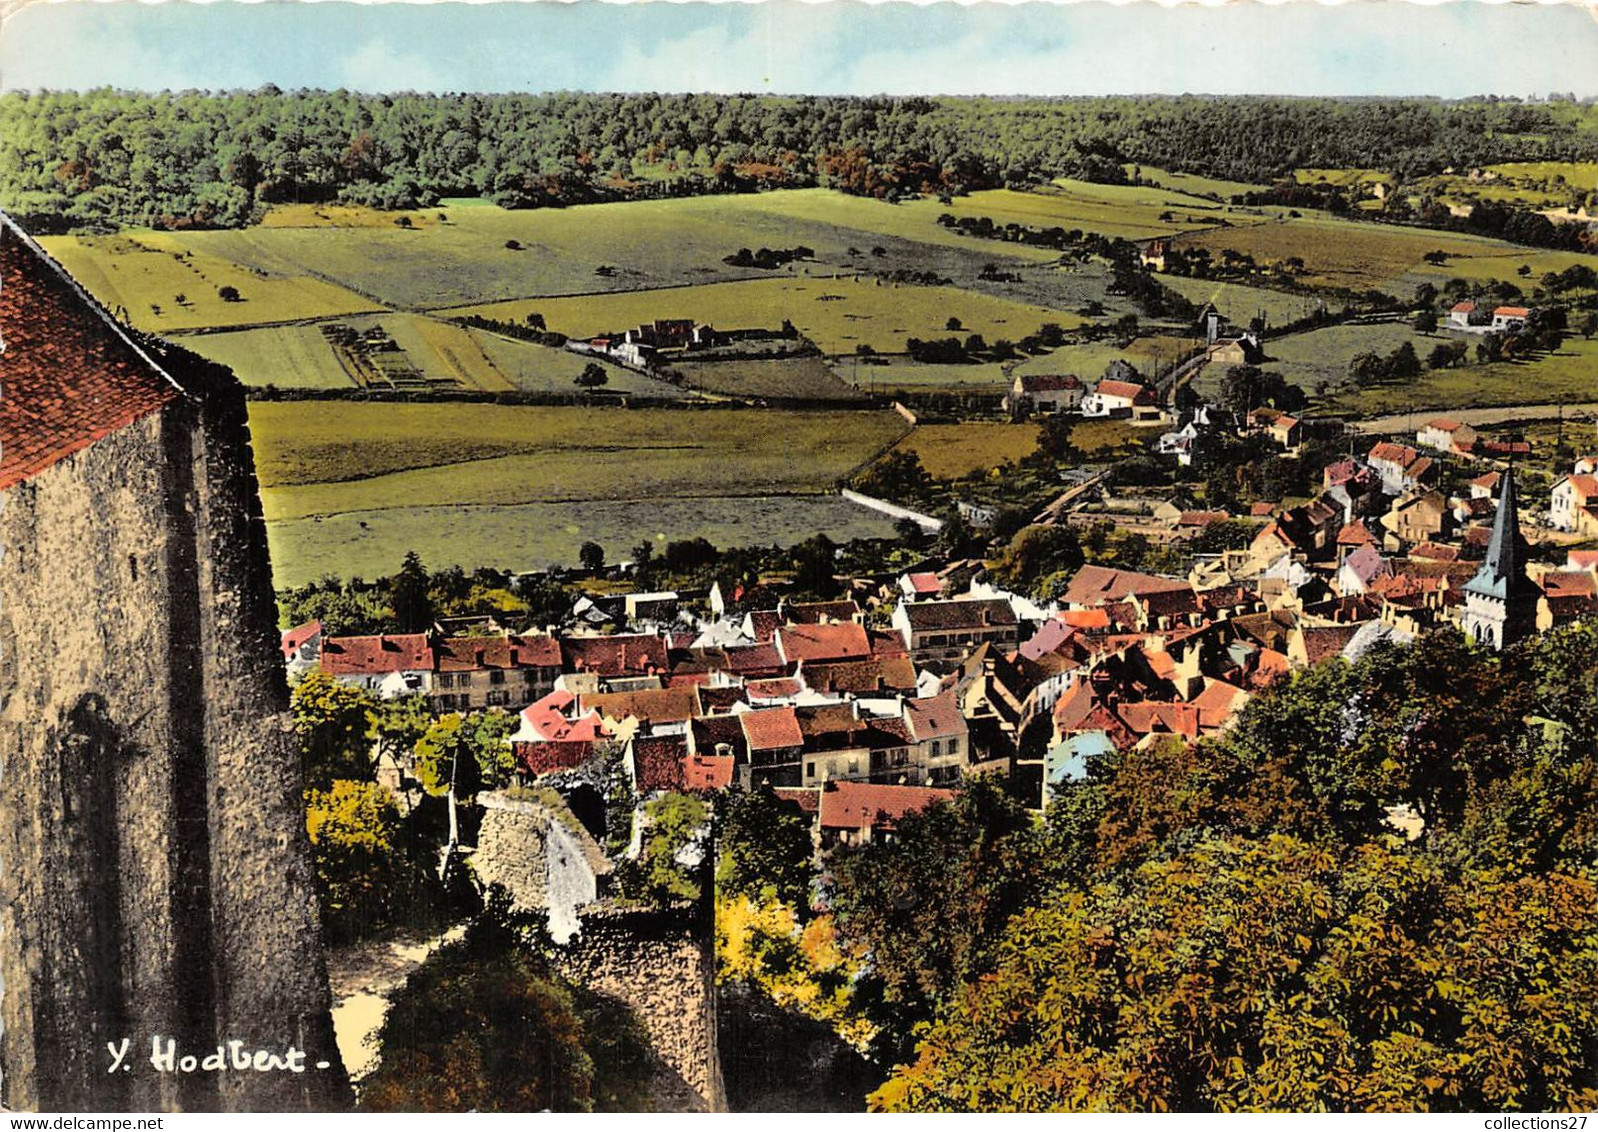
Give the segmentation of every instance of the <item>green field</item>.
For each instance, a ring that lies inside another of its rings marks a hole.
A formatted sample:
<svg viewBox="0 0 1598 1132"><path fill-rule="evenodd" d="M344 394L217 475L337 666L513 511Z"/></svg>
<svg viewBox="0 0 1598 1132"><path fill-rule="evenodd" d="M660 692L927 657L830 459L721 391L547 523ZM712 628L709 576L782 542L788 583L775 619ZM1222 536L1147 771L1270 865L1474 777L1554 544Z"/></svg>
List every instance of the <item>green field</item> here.
<svg viewBox="0 0 1598 1132"><path fill-rule="evenodd" d="M1476 338L1444 332L1429 335L1415 332L1405 321L1329 327L1265 341L1269 359L1261 368L1279 373L1311 394L1318 409L1356 416L1371 416L1402 412L1598 400L1598 342L1571 336L1557 354L1533 360L1486 365L1468 364L1452 369L1424 372L1417 378L1402 382L1383 382L1364 388L1355 387L1348 375L1349 363L1356 354L1369 350L1385 357L1407 340L1423 362L1437 344L1462 338L1474 345ZM1202 397L1217 397L1226 368L1214 365L1203 368L1193 387Z"/></svg>
<svg viewBox="0 0 1598 1132"><path fill-rule="evenodd" d="M1011 383L1004 363L993 362L970 364L920 364L901 358L893 358L885 364L855 365L848 359L840 359L834 366L846 381L858 381L859 388L864 391L888 392L899 391L923 393L937 391L962 392L978 391L1000 393Z"/></svg>
<svg viewBox="0 0 1598 1132"><path fill-rule="evenodd" d="M1517 252L1513 245L1478 237L1315 216L1243 227L1219 229L1177 237L1178 247L1206 247L1217 260L1226 249L1249 255L1262 267L1281 264L1291 257L1301 258L1307 267L1300 281L1309 286L1339 287L1360 290L1391 287L1399 278L1421 266L1427 253L1437 249L1456 257L1495 256Z"/></svg>
<svg viewBox="0 0 1598 1132"><path fill-rule="evenodd" d="M863 533L891 530L891 522L849 506L812 500L904 436L909 426L890 412L699 411L518 407L472 404L407 405L339 402L253 402L251 429L279 584L289 584L332 570L346 575L390 568L410 545L432 547L430 561L468 564L569 562L578 544L603 527L615 546L631 546L654 529L676 538L701 533L726 546L797 540L822 528ZM714 516L714 532L694 528L695 516Z"/></svg>
<svg viewBox="0 0 1598 1132"><path fill-rule="evenodd" d="M1415 332L1408 323L1395 321L1372 324L1333 326L1266 340L1263 344L1269 358L1261 368L1280 373L1289 381L1312 393L1320 386L1337 387L1347 382L1350 361L1359 353L1369 351L1386 356L1405 341L1411 342L1423 361L1436 344L1450 340L1446 333L1428 336ZM1227 367L1209 363L1194 381L1194 391L1213 400L1218 394Z"/></svg>
<svg viewBox="0 0 1598 1132"><path fill-rule="evenodd" d="M283 389L356 389L358 382L343 366L317 325L311 324L184 336L179 343L193 352L229 367L242 382L253 387L273 386Z"/></svg>
<svg viewBox="0 0 1598 1132"><path fill-rule="evenodd" d="M290 266L253 269L213 255L188 253L176 234L139 231L120 236L68 236L43 238L40 243L92 295L115 313L124 312L134 327L156 333L214 327L228 327L317 318L381 309L380 304ZM219 294L223 287L236 288L239 301L224 301Z"/></svg>
<svg viewBox="0 0 1598 1132"><path fill-rule="evenodd" d="M777 278L679 288L663 291L617 293L480 305L449 312L520 322L533 312L543 315L549 328L576 338L620 330L658 319L687 318L725 328L778 328L786 318L827 354L850 354L862 343L881 353L903 353L908 336L926 339L948 337L947 320L956 316L963 324L959 337L979 332L990 341L1000 338L1018 339L1033 333L1046 321L1073 328L1083 323L1079 317L1046 308L944 286L893 285L858 277L835 278Z"/></svg>
<svg viewBox="0 0 1598 1132"><path fill-rule="evenodd" d="M1198 344L1198 339L1159 335L1138 337L1122 348L1109 340L1065 345L1046 354L1027 359L1016 367L1016 371L1025 374L1074 374L1090 385L1098 380L1114 361L1125 359L1147 377L1151 376L1157 366L1162 369L1167 368L1178 355L1188 352Z"/></svg>
<svg viewBox="0 0 1598 1132"><path fill-rule="evenodd" d="M1257 313L1263 312L1269 326L1280 326L1308 317L1321 303L1311 296L1223 282L1171 275L1160 275L1160 283L1197 304L1213 303L1222 315L1236 326L1245 327Z"/></svg>
<svg viewBox="0 0 1598 1132"><path fill-rule="evenodd" d="M1038 425L982 422L967 422L962 424L920 426L900 443L899 448L916 453L927 472L939 479L959 478L975 471L990 471L1008 461L1018 461L1037 449Z"/></svg>
<svg viewBox="0 0 1598 1132"><path fill-rule="evenodd" d="M405 360L426 376L450 380L460 389L492 392L511 391L570 394L576 390L574 380L592 360L567 351L529 343L419 315L393 314L380 316L360 315L338 320L360 331L380 325L403 350ZM339 389L359 387L317 325L292 325L239 331L187 335L180 340L186 348L230 367L245 384L256 387ZM607 363L607 391L675 400L689 394L680 388Z"/></svg>
<svg viewBox="0 0 1598 1132"><path fill-rule="evenodd" d="M479 404L408 404L345 402L254 402L250 411L258 474L269 519L445 502L506 504L675 495L733 495L824 490L904 434L909 426L894 412L809 412L532 407Z"/></svg>
<svg viewBox="0 0 1598 1132"><path fill-rule="evenodd" d="M266 272L297 274L309 271L401 308L421 309L534 296L635 290L703 282L802 275L808 270L872 267L887 269L939 269L950 277L977 274L981 257L1037 262L1054 258L1044 251L1009 245L982 246L939 227L935 201L896 206L821 190L796 190L758 195L688 198L528 210L507 210L487 204L394 214L323 208L325 220L301 205L290 215L251 229L164 234L175 246ZM742 248L801 246L812 248L816 262L794 264L773 272L729 266L722 260ZM415 218L408 229L392 223L399 214ZM970 259L965 270L947 257ZM873 258L871 250L881 245L886 255Z"/></svg>
<svg viewBox="0 0 1598 1132"><path fill-rule="evenodd" d="M685 363L673 367L684 375L687 385L695 389L726 396L785 398L809 398L831 400L854 400L860 397L853 387L841 381L820 357L808 356L788 359L737 360Z"/></svg>
<svg viewBox="0 0 1598 1132"><path fill-rule="evenodd" d="M512 506L422 506L267 523L267 534L276 585L297 586L326 575L373 578L394 573L407 551L416 550L430 570L456 565L468 570L485 565L512 571L575 565L582 542L595 540L614 558L629 557L631 549L647 539L663 550L666 541L703 537L720 547L790 545L822 531L839 543L856 538L893 538L893 519L830 495L799 495L610 500L580 503L535 503Z"/></svg>
<svg viewBox="0 0 1598 1132"><path fill-rule="evenodd" d="M1456 369L1424 372L1418 379L1401 385L1383 384L1368 389L1340 391L1328 407L1351 415L1366 416L1405 411L1412 408L1416 411L1525 405L1591 402L1598 399L1598 341L1571 337L1556 354L1531 361L1462 366Z"/></svg>

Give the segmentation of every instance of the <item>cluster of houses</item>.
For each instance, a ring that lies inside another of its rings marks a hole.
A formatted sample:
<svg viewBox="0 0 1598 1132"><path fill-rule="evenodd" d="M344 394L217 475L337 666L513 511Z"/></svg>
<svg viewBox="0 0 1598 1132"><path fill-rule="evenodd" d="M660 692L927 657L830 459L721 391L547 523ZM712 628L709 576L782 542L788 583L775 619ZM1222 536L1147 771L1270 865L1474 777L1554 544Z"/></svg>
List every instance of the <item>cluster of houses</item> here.
<svg viewBox="0 0 1598 1132"><path fill-rule="evenodd" d="M1125 378L1107 375L1091 388L1075 375L1017 374L1001 404L1003 410L1012 414L1027 412L1038 414L1077 413L1085 417L1128 419L1136 423L1155 423L1165 418L1155 390L1141 381L1134 370L1127 367Z"/></svg>
<svg viewBox="0 0 1598 1132"><path fill-rule="evenodd" d="M617 333L598 335L585 340L571 340L567 348L579 353L596 354L637 369L646 369L658 364L663 352L678 354L719 344L723 339L713 327L687 319L661 319Z"/></svg>
<svg viewBox="0 0 1598 1132"><path fill-rule="evenodd" d="M1528 307L1501 305L1490 310L1472 301L1467 300L1456 303L1450 308L1445 325L1447 329L1469 333L1513 333L1523 329L1533 312Z"/></svg>

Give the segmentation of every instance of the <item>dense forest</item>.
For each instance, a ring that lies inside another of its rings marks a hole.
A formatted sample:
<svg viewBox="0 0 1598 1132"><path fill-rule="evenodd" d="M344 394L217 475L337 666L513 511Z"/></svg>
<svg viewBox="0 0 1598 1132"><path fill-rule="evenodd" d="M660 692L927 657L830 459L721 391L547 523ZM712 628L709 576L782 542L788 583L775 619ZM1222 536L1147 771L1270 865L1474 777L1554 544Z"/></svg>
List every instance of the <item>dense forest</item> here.
<svg viewBox="0 0 1598 1132"><path fill-rule="evenodd" d="M11 93L0 98L0 204L40 231L134 223L169 227L245 225L271 202L336 200L395 208L419 207L451 195L485 195L511 208L818 184L880 197L1031 183L1062 175L1114 181L1129 162L1261 184L1301 167L1373 167L1411 178L1456 166L1519 160L1598 159L1598 110L1568 101L1231 98L918 99L563 93L544 95L365 95L342 91L283 91L270 86L252 92L143 94L115 91Z"/></svg>

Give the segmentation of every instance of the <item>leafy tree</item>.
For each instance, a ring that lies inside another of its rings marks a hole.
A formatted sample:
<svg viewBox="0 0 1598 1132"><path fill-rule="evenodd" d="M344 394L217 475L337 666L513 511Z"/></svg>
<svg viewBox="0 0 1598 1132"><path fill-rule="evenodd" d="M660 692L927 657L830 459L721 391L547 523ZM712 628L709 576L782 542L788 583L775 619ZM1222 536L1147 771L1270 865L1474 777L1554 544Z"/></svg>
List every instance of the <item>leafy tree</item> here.
<svg viewBox="0 0 1598 1132"><path fill-rule="evenodd" d="M801 920L809 918L813 849L810 822L796 806L780 799L767 788L733 797L720 829L716 878L717 895L745 895L761 903L774 899L790 907Z"/></svg>
<svg viewBox="0 0 1598 1132"><path fill-rule="evenodd" d="M910 449L894 449L855 477L854 485L860 492L893 500L918 500L926 497L934 481L922 464L919 454Z"/></svg>
<svg viewBox="0 0 1598 1132"><path fill-rule="evenodd" d="M1589 1108L1597 1101L1586 1054L1598 1034L1598 893L1590 880L1568 875L1510 878L1494 870L1457 870L1386 845L1370 845L1349 859L1289 836L1262 840L1207 839L1166 859L1147 862L1123 882L1062 890L1010 924L999 947L995 971L947 1006L921 1039L917 1057L871 1098L874 1107L896 1110L981 1109L1165 1110L1444 1110Z"/></svg>
<svg viewBox="0 0 1598 1132"><path fill-rule="evenodd" d="M1414 329L1418 332L1428 334L1436 332L1438 325L1437 311L1429 307L1417 313L1413 322Z"/></svg>
<svg viewBox="0 0 1598 1132"><path fill-rule="evenodd" d="M507 737L514 728L515 718L499 710L468 714L450 713L435 720L417 742L414 751L414 771L425 791L432 796L445 796L453 791L454 797L469 799L482 790L491 790L507 785L516 767Z"/></svg>
<svg viewBox="0 0 1598 1132"><path fill-rule="evenodd" d="M361 1088L360 1107L365 1110L446 1112L639 1111L649 1108L647 1084L652 1075L648 1038L636 1017L616 1002L569 984L553 972L540 951L523 943L524 932L505 927L502 906L469 929L465 937L435 951L394 996L379 1035L380 1062Z"/></svg>
<svg viewBox="0 0 1598 1132"><path fill-rule="evenodd" d="M242 301L242 296L236 287L231 285L223 285L218 290L218 296L223 302L236 303Z"/></svg>
<svg viewBox="0 0 1598 1132"><path fill-rule="evenodd" d="M1029 590L1045 576L1061 571L1074 571L1084 563L1084 556L1077 534L1071 528L1063 526L1029 526L1016 534L999 558L995 572L1007 587L1016 590Z"/></svg>
<svg viewBox="0 0 1598 1132"><path fill-rule="evenodd" d="M664 906L681 901L698 899L702 893L699 877L711 812L706 802L692 795L668 793L642 807L645 826L641 852L637 861L627 861L618 871L617 879L624 895Z"/></svg>
<svg viewBox="0 0 1598 1132"><path fill-rule="evenodd" d="M318 670L307 673L291 690L290 705L301 758L303 779L307 789L327 789L335 779L366 780L372 776L372 761L370 732L377 705L375 698L365 691Z"/></svg>
<svg viewBox="0 0 1598 1132"><path fill-rule="evenodd" d="M597 363L591 362L586 364L583 370L574 380L574 384L586 388L594 388L608 384L608 375L603 367Z"/></svg>
<svg viewBox="0 0 1598 1132"><path fill-rule="evenodd" d="M600 544L592 541L585 541L579 548L579 562L583 569L591 573L596 573L602 570L605 564L605 553Z"/></svg>
<svg viewBox="0 0 1598 1132"><path fill-rule="evenodd" d="M402 633L415 633L428 631L433 626L435 615L431 597L429 575L418 554L410 550L405 556L400 570L390 581L390 599L398 631Z"/></svg>
<svg viewBox="0 0 1598 1132"><path fill-rule="evenodd" d="M833 904L840 938L869 958L870 976L881 999L879 1011L891 1057L904 1054L914 1023L931 1017L936 1007L988 968L1008 917L1024 909L1050 879L1050 866L1035 850L1033 825L1027 811L990 778L968 779L953 803L939 803L899 821L895 838L837 852L832 859L834 881Z"/></svg>
<svg viewBox="0 0 1598 1132"><path fill-rule="evenodd" d="M795 546L792 553L795 566L794 584L801 592L821 598L831 598L839 592L840 586L837 577L837 545L822 532Z"/></svg>
<svg viewBox="0 0 1598 1132"><path fill-rule="evenodd" d="M383 926L427 923L437 907L438 894L427 871L405 851L401 816L391 793L379 784L339 779L329 789L306 792L306 817L323 925L332 941L344 941L362 937Z"/></svg>

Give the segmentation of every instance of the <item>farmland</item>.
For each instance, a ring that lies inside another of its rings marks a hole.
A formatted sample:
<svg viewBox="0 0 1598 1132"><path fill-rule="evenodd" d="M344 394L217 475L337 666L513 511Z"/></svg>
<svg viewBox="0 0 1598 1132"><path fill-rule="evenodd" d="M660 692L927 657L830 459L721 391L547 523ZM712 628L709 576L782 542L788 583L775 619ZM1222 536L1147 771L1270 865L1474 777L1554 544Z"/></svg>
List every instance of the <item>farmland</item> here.
<svg viewBox="0 0 1598 1132"><path fill-rule="evenodd" d="M549 328L579 338L663 318L689 318L721 327L778 327L786 318L828 354L852 353L863 344L881 353L904 352L907 337L934 338L947 336L946 321L953 316L962 320L961 337L978 332L990 340L1021 337L1036 332L1041 323L1053 321L1067 327L1081 325L1083 319L1046 308L944 286L893 285L862 277L766 279L677 288L664 292L633 292L518 301L462 308L449 313L521 322L531 313L542 314Z"/></svg>
<svg viewBox="0 0 1598 1132"><path fill-rule="evenodd" d="M601 514L647 516L639 530L710 507L732 524L748 500L821 493L903 436L908 428L896 414L711 410L697 411L554 408L462 404L422 405L257 402L252 405L251 428L279 580L312 576L325 568L324 532L342 531L355 544L377 543L373 530L426 536L455 562L502 561L503 545L522 548L518 558L566 562L582 539L585 519L601 501L611 506ZM757 543L770 541L774 516L794 514L795 506L773 502L746 535ZM831 521L876 521L845 509L826 511ZM547 528L502 526L509 517L523 521L542 515Z"/></svg>
<svg viewBox="0 0 1598 1132"><path fill-rule="evenodd" d="M710 393L745 397L854 400L860 397L853 387L840 380L820 357L807 356L797 358L698 362L679 364L673 368L682 373L687 386Z"/></svg>
<svg viewBox="0 0 1598 1132"><path fill-rule="evenodd" d="M1527 404L1589 403L1595 396L1594 374L1598 374L1598 341L1570 337L1556 353L1531 360L1459 367L1423 373L1418 379L1399 385L1384 383L1371 388L1339 392L1327 407L1353 415L1371 415L1412 406L1418 410L1508 406Z"/></svg>
<svg viewBox="0 0 1598 1132"><path fill-rule="evenodd" d="M112 311L124 311L133 326L156 333L318 318L381 309L378 303L299 270L253 268L223 257L187 251L172 234L139 232L133 235L45 237L40 243L86 288ZM221 296L227 286L236 290L239 298L230 302Z"/></svg>
<svg viewBox="0 0 1598 1132"><path fill-rule="evenodd" d="M1207 231L1178 237L1175 242L1180 247L1205 247L1216 257L1229 250L1252 256L1261 266L1281 263L1291 257L1300 257L1307 265L1300 281L1307 286L1335 287L1359 290L1389 287L1399 278L1422 264L1427 253L1436 250L1458 257L1507 254L1516 251L1513 245L1478 237L1327 218L1307 216L1297 219Z"/></svg>
<svg viewBox="0 0 1598 1132"><path fill-rule="evenodd" d="M960 478L973 472L986 472L1030 455L1037 447L1038 429L1035 424L1014 424L978 422L952 425L926 425L919 427L899 445L900 449L915 453L928 473L940 479Z"/></svg>
<svg viewBox="0 0 1598 1132"><path fill-rule="evenodd" d="M569 394L575 390L574 380L589 361L572 353L416 315L394 314L338 320L361 333L380 328L400 350L397 357L437 384L469 391ZM180 340L186 348L230 367L247 386L287 389L355 389L360 383L318 325L296 325L229 332L188 335ZM607 391L670 399L685 396L684 391L665 382L607 364Z"/></svg>
<svg viewBox="0 0 1598 1132"><path fill-rule="evenodd" d="M1308 317L1321 303L1311 295L1296 294L1239 284L1171 275L1164 275L1159 279L1162 284L1198 305L1213 303L1222 316L1237 325L1246 327L1255 315L1263 312L1269 326L1280 326Z"/></svg>
<svg viewBox="0 0 1598 1132"><path fill-rule="evenodd" d="M1114 361L1124 359L1145 374L1168 367L1175 358L1190 351L1199 343L1197 339L1162 335L1149 335L1136 338L1124 346L1108 341L1067 344L1046 354L1023 361L1015 369L1022 374L1075 374L1089 382L1097 380Z"/></svg>
<svg viewBox="0 0 1598 1132"><path fill-rule="evenodd" d="M326 575L376 577L394 572L406 552L416 550L429 568L491 566L516 571L576 563L581 543L593 540L619 558L641 542L652 541L660 550L667 540L705 537L718 546L789 545L822 531L839 543L856 538L894 536L892 519L850 503L833 494L790 496L744 496L585 501L581 503L533 503L509 506L421 506L268 523L267 533L276 585L296 586Z"/></svg>

